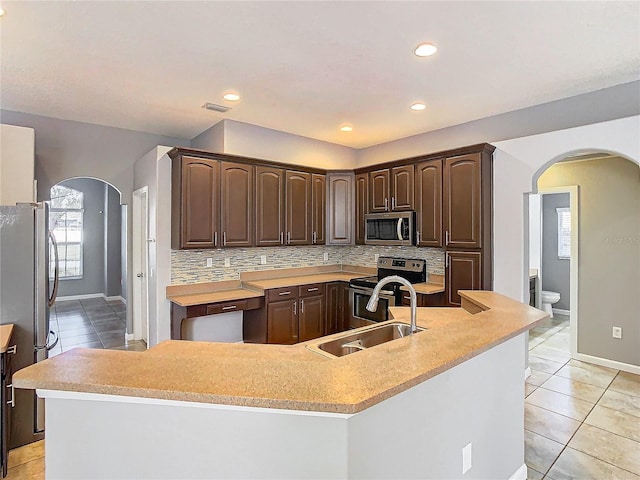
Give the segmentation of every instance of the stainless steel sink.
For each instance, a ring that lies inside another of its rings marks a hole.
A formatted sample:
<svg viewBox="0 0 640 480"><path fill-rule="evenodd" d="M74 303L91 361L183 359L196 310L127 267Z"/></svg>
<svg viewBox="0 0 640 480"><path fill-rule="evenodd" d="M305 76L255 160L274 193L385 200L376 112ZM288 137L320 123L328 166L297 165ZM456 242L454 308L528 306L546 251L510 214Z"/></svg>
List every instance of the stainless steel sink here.
<svg viewBox="0 0 640 480"><path fill-rule="evenodd" d="M315 350L313 346L321 351L317 353L329 354L336 357L341 357L353 353L410 335L410 325L402 323L390 323L345 335L333 340L311 346L309 347ZM417 333L424 331L424 328L417 327Z"/></svg>

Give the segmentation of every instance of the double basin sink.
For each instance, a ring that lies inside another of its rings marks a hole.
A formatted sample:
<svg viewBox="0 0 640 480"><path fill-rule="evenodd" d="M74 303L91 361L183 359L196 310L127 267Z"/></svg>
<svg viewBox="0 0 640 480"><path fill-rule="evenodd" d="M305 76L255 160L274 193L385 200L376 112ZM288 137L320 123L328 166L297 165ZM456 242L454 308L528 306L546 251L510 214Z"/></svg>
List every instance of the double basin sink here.
<svg viewBox="0 0 640 480"><path fill-rule="evenodd" d="M395 322L366 328L352 333L347 333L337 338L318 344L309 345L308 348L326 356L337 357L341 357L385 343L405 337L410 335L411 326L408 324ZM418 327L414 335L426 329Z"/></svg>

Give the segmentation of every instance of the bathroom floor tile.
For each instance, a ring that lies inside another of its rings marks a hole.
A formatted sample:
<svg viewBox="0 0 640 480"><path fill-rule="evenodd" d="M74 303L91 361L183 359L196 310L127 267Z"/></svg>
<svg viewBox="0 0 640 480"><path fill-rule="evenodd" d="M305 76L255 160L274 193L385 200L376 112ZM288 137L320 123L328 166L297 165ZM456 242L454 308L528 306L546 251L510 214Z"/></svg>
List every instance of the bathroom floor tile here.
<svg viewBox="0 0 640 480"><path fill-rule="evenodd" d="M525 429L543 436L563 444L567 443L580 426L580 422L570 418L531 404L525 404Z"/></svg>
<svg viewBox="0 0 640 480"><path fill-rule="evenodd" d="M640 443L590 425L583 424L578 430L569 443L569 447L587 454L631 472L640 476Z"/></svg>
<svg viewBox="0 0 640 480"><path fill-rule="evenodd" d="M604 388L608 387L615 375L613 374L602 372L596 372L572 365L566 365L558 371L556 375Z"/></svg>
<svg viewBox="0 0 640 480"><path fill-rule="evenodd" d="M592 409L594 404L573 397L549 390L540 387L525 399L525 402L580 421L584 420Z"/></svg>
<svg viewBox="0 0 640 480"><path fill-rule="evenodd" d="M625 372L620 372L616 378L613 381L610 387L610 391L611 390L633 396L640 397L640 376Z"/></svg>
<svg viewBox="0 0 640 480"><path fill-rule="evenodd" d="M599 405L619 411L636 417L640 417L640 397L629 395L615 391L610 388L610 389L606 391L598 403Z"/></svg>
<svg viewBox="0 0 640 480"><path fill-rule="evenodd" d="M585 480L589 479L598 480L602 479L629 480L640 480L639 476L579 451L570 448L566 448L549 471L546 478L557 480Z"/></svg>
<svg viewBox="0 0 640 480"><path fill-rule="evenodd" d="M532 432L525 430L525 462L528 467L539 472L546 472L558 456L564 447L564 445Z"/></svg>
<svg viewBox="0 0 640 480"><path fill-rule="evenodd" d="M604 393L606 389L599 387L556 375L555 375L541 385L543 388L567 395L592 403L596 403Z"/></svg>
<svg viewBox="0 0 640 480"><path fill-rule="evenodd" d="M593 410L584 421L585 423L636 441L640 443L640 421L637 417L615 410L602 406L596 405ZM640 457L640 448L637 453Z"/></svg>

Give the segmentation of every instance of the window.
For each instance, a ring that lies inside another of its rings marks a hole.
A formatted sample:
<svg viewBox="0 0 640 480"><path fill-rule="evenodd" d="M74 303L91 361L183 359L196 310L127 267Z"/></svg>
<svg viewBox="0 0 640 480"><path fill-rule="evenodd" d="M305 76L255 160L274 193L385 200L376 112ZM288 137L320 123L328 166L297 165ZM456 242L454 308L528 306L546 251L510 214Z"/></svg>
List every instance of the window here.
<svg viewBox="0 0 640 480"><path fill-rule="evenodd" d="M570 259L571 245L571 213L570 208L556 208L558 221L558 259Z"/></svg>
<svg viewBox="0 0 640 480"><path fill-rule="evenodd" d="M51 190L51 195L49 223L49 228L52 232L58 245L59 273L60 278L82 278L83 222L83 193L77 190L56 184ZM51 251L50 260L50 271L53 276L55 257Z"/></svg>

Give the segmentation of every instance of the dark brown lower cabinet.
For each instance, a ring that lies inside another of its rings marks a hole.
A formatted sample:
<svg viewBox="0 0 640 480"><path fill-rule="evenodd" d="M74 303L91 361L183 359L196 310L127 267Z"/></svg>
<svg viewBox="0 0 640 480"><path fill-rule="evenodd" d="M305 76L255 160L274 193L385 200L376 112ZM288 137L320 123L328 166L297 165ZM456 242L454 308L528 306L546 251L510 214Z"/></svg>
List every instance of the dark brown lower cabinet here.
<svg viewBox="0 0 640 480"><path fill-rule="evenodd" d="M430 294L417 294L417 307L424 307L445 306L445 294L443 291L442 293ZM410 292L403 292L402 301L402 306L410 306Z"/></svg>
<svg viewBox="0 0 640 480"><path fill-rule="evenodd" d="M325 335L325 302L324 295L320 295L310 297L300 298L299 303L299 317L298 321L299 331L299 341L302 342L318 338Z"/></svg>
<svg viewBox="0 0 640 480"><path fill-rule="evenodd" d="M482 253L478 251L446 251L445 272L446 300L448 305L457 306L461 306L461 298L457 291L462 290L477 290L482 288Z"/></svg>
<svg viewBox="0 0 640 480"><path fill-rule="evenodd" d="M297 299L267 303L267 343L274 344L293 344L298 342L299 331L298 326L297 304L298 300Z"/></svg>
<svg viewBox="0 0 640 480"><path fill-rule="evenodd" d="M329 335L347 330L349 327L349 291L348 282L331 282L326 284L326 321L325 334Z"/></svg>

